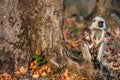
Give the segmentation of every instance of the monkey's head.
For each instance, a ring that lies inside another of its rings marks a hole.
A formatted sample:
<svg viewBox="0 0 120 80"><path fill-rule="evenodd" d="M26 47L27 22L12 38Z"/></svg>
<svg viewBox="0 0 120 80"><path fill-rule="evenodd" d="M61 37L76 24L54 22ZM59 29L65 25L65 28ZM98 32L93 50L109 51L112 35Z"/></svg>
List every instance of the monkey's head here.
<svg viewBox="0 0 120 80"><path fill-rule="evenodd" d="M92 21L92 23L90 27L90 29L98 29L102 30L106 28L106 24L104 19L102 17L98 16L96 16Z"/></svg>

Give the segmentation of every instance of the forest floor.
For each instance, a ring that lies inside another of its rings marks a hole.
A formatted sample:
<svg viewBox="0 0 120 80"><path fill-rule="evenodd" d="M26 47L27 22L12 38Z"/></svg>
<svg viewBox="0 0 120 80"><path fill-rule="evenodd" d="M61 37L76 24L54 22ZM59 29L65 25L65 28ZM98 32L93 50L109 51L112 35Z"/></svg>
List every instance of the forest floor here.
<svg viewBox="0 0 120 80"><path fill-rule="evenodd" d="M0 80L94 80L103 80L104 76L104 75L101 74L102 72L98 70L95 70L93 64L86 62L82 63L79 69L75 68L75 65L68 65L64 67L61 69L53 65L53 64L46 60L45 56L43 56L40 54L40 50L36 50L35 54L32 55L32 57L33 61L30 64L30 69L24 66L23 66L17 71L13 73L16 75L21 76L24 78L22 79L17 79L16 77L12 77L10 74L6 73L0 74ZM110 74L111 78L110 80L120 80L120 27L116 27L116 26L113 28L108 28L106 29L106 33L105 42L106 42L104 55L102 59L102 65L104 65L108 70ZM63 33L67 48L72 51L74 56L77 56L82 55L81 52L80 48L81 44L81 37L82 37L89 33L87 32L88 26L86 21L84 21L82 16L80 16L76 18L75 16L70 16L72 17L67 17L65 20L65 25ZM25 79L26 76L30 76L29 78ZM95 73L99 76L95 77L96 76ZM96 78L98 79L95 79Z"/></svg>

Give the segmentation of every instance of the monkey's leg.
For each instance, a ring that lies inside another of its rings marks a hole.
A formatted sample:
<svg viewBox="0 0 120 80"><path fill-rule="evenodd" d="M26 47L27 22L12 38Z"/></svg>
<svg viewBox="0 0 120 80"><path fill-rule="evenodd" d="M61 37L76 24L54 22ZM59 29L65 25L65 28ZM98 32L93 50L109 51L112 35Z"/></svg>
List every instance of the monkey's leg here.
<svg viewBox="0 0 120 80"><path fill-rule="evenodd" d="M104 41L103 44L102 42L98 51L98 55L97 58L100 62L104 51L104 45L105 47Z"/></svg>
<svg viewBox="0 0 120 80"><path fill-rule="evenodd" d="M81 49L82 49L82 53L85 60L91 61L91 55L89 51L89 49L86 43L83 43L83 45Z"/></svg>

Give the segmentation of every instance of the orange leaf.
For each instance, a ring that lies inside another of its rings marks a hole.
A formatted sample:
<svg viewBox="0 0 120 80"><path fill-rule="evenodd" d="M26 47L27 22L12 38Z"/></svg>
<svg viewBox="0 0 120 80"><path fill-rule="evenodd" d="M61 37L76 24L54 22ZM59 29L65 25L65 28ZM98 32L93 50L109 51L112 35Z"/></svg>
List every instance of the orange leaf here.
<svg viewBox="0 0 120 80"><path fill-rule="evenodd" d="M42 69L39 69L39 70L40 75L43 71Z"/></svg>
<svg viewBox="0 0 120 80"><path fill-rule="evenodd" d="M2 75L0 75L0 80L2 79Z"/></svg>
<svg viewBox="0 0 120 80"><path fill-rule="evenodd" d="M120 70L120 66L118 67L113 67L114 70L118 70L119 71Z"/></svg>
<svg viewBox="0 0 120 80"><path fill-rule="evenodd" d="M49 67L47 70L47 73L50 73L51 71L51 69Z"/></svg>
<svg viewBox="0 0 120 80"><path fill-rule="evenodd" d="M73 47L76 47L77 45L77 43L76 45L74 41L71 42L71 43Z"/></svg>
<svg viewBox="0 0 120 80"><path fill-rule="evenodd" d="M39 76L39 74L37 70L36 72L33 72L35 73L31 76L34 78L38 78Z"/></svg>
<svg viewBox="0 0 120 80"><path fill-rule="evenodd" d="M34 60L34 61L30 63L30 69L35 70L37 69L37 64L36 66L37 60Z"/></svg>
<svg viewBox="0 0 120 80"><path fill-rule="evenodd" d="M47 75L46 72L44 72L40 74L42 75L40 76L46 76Z"/></svg>
<svg viewBox="0 0 120 80"><path fill-rule="evenodd" d="M63 74L66 78L68 75L68 70L65 70L64 74Z"/></svg>
<svg viewBox="0 0 120 80"><path fill-rule="evenodd" d="M37 70L37 65L34 65L30 68L33 70Z"/></svg>
<svg viewBox="0 0 120 80"><path fill-rule="evenodd" d="M28 68L26 66L22 66L19 71L23 74L26 74L28 72Z"/></svg>
<svg viewBox="0 0 120 80"><path fill-rule="evenodd" d="M34 62L31 62L30 64L30 68L31 70L34 65L35 65Z"/></svg>
<svg viewBox="0 0 120 80"><path fill-rule="evenodd" d="M49 67L45 66L44 69L47 70L48 68Z"/></svg>
<svg viewBox="0 0 120 80"><path fill-rule="evenodd" d="M70 18L66 18L66 22L70 24L72 23L72 20Z"/></svg>
<svg viewBox="0 0 120 80"><path fill-rule="evenodd" d="M13 73L17 75L21 75L23 74L19 71L15 71L17 72L15 72Z"/></svg>
<svg viewBox="0 0 120 80"><path fill-rule="evenodd" d="M65 80L65 76L61 75L61 80Z"/></svg>
<svg viewBox="0 0 120 80"><path fill-rule="evenodd" d="M52 78L52 80L55 80L55 78Z"/></svg>
<svg viewBox="0 0 120 80"><path fill-rule="evenodd" d="M77 74L73 74L73 77L76 78L77 78Z"/></svg>
<svg viewBox="0 0 120 80"><path fill-rule="evenodd" d="M13 80L18 80L15 78L13 78Z"/></svg>
<svg viewBox="0 0 120 80"><path fill-rule="evenodd" d="M38 48L35 52L36 54L40 54L40 50Z"/></svg>
<svg viewBox="0 0 120 80"><path fill-rule="evenodd" d="M2 80L12 80L12 78L10 74L6 73L5 73L3 74L2 75Z"/></svg>
<svg viewBox="0 0 120 80"><path fill-rule="evenodd" d="M113 67L117 68L118 66L119 68L119 63L117 62L113 64Z"/></svg>
<svg viewBox="0 0 120 80"><path fill-rule="evenodd" d="M71 80L70 77L66 77L66 80Z"/></svg>
<svg viewBox="0 0 120 80"><path fill-rule="evenodd" d="M13 80L18 80L15 78L13 78Z"/></svg>
<svg viewBox="0 0 120 80"><path fill-rule="evenodd" d="M63 33L64 39L67 40L67 30L64 30Z"/></svg>
<svg viewBox="0 0 120 80"><path fill-rule="evenodd" d="M82 77L80 80L88 80L86 77Z"/></svg>
<svg viewBox="0 0 120 80"><path fill-rule="evenodd" d="M56 74L56 77L59 78L60 78L61 75L60 74Z"/></svg>

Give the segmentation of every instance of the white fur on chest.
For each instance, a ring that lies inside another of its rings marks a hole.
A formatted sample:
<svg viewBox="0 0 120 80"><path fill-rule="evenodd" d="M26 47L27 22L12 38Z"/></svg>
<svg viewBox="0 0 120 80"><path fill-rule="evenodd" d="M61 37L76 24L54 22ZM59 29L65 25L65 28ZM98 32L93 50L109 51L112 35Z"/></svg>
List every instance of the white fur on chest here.
<svg viewBox="0 0 120 80"><path fill-rule="evenodd" d="M91 38L92 42L96 42L94 43L98 44L104 40L105 34L104 30L92 30L91 33Z"/></svg>

